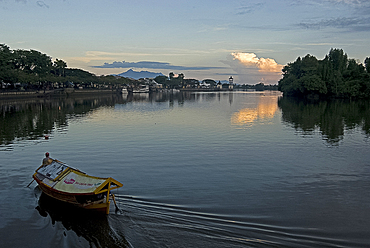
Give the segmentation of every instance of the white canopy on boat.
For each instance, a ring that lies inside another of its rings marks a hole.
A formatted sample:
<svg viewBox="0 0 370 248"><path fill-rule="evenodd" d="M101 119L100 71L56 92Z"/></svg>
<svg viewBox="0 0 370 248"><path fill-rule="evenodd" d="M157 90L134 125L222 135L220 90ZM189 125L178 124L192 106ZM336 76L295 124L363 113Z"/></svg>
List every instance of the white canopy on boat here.
<svg viewBox="0 0 370 248"><path fill-rule="evenodd" d="M60 192L71 194L97 194L112 190L122 186L121 183L112 178L106 178L96 177L88 175L61 162L57 161L53 161L51 164L42 166L35 172L45 178L41 179L44 184Z"/></svg>

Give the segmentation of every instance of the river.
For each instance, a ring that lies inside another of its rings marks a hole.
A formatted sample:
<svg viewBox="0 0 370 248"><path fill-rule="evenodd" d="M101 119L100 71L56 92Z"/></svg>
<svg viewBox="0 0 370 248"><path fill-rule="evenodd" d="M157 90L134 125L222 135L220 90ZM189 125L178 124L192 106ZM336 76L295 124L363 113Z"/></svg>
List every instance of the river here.
<svg viewBox="0 0 370 248"><path fill-rule="evenodd" d="M370 240L370 101L307 102L283 98L278 91L236 91L231 92L201 92L113 95L97 97L50 99L0 100L0 240L3 247L233 247L368 247ZM93 175L114 178L123 183L123 187L114 191L119 209L112 206L108 216L73 209L42 194L34 181L28 188L35 170L40 164L46 150L50 156Z"/></svg>

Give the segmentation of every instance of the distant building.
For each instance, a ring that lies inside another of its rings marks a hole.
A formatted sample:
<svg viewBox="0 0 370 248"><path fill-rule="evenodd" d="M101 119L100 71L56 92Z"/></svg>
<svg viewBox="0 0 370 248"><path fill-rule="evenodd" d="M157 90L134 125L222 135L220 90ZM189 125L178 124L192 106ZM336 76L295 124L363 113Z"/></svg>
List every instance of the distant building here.
<svg viewBox="0 0 370 248"><path fill-rule="evenodd" d="M233 90L234 85L233 78L231 75L229 78L229 83L228 87L229 85L229 90Z"/></svg>
<svg viewBox="0 0 370 248"><path fill-rule="evenodd" d="M219 81L217 84L217 88L218 90L222 90L222 83Z"/></svg>
<svg viewBox="0 0 370 248"><path fill-rule="evenodd" d="M229 84L232 85L233 83L233 77L231 75L229 79Z"/></svg>
<svg viewBox="0 0 370 248"><path fill-rule="evenodd" d="M206 89L210 88L211 85L209 83L203 82L199 84L200 88L208 88Z"/></svg>

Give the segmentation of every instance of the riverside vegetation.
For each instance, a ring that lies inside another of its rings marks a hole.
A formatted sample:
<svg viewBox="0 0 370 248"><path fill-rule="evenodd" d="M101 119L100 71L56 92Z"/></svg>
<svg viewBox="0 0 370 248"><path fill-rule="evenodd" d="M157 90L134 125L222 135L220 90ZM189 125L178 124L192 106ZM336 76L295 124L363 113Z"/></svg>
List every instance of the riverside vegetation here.
<svg viewBox="0 0 370 248"><path fill-rule="evenodd" d="M283 68L283 77L278 84L278 89L283 92L286 96L323 98L370 98L370 57L365 58L364 65L353 59L349 59L342 49L331 49L329 53L323 60L319 60L315 57L309 54L302 58L298 57L295 62L290 63Z"/></svg>
<svg viewBox="0 0 370 248"><path fill-rule="evenodd" d="M134 81L128 78L110 76L97 76L87 71L79 69L67 68L67 64L62 60L56 58L53 62L51 57L36 50L11 50L6 44L0 44L0 88L11 90L13 89L22 88L26 90L38 90L50 86L52 87L56 84L63 87L68 87L72 85L71 82L85 86L95 84L99 85L104 84L117 85L128 84Z"/></svg>
<svg viewBox="0 0 370 248"><path fill-rule="evenodd" d="M143 81L119 76L109 75L96 76L96 75L87 71L80 69L67 68L67 64L64 60L56 59L53 61L51 57L36 50L23 50L19 49L15 50L10 49L6 44L0 44L0 90L38 90L48 88L52 88L56 86L61 87L75 87L78 85L87 88L98 88L108 86L112 88L119 88L124 85L137 86ZM199 81L195 79L185 79L184 73L180 73L176 76L172 71L168 77L164 76L157 76L155 79L156 82L162 84L164 88L182 88L190 85L193 87L199 85ZM217 82L211 79L205 79L203 82L216 87Z"/></svg>
<svg viewBox="0 0 370 248"><path fill-rule="evenodd" d="M38 90L47 88L62 87L74 87L81 86L84 88L103 88L108 86L113 89L128 86L134 87L146 81L144 80L137 80L120 76L108 75L97 76L87 71L80 69L67 68L66 62L57 58L53 61L51 57L36 50L12 50L5 44L0 44L0 90L8 91L15 90ZM171 71L168 76L158 76L154 79L156 83L162 84L163 88L194 88L199 87L200 83L197 79L187 79L183 73L176 75ZM250 85L244 85L239 87L243 89L250 89L254 88L257 90L272 89L276 90L278 85L270 86L264 85L260 83L254 86ZM202 82L206 84L211 88L217 88L217 82L212 79L204 79Z"/></svg>
<svg viewBox="0 0 370 248"><path fill-rule="evenodd" d="M342 49L331 49L329 53L323 60L319 60L315 57L309 54L302 58L298 57L296 61L288 64L282 69L283 77L278 83L278 90L282 91L286 97L287 96L325 98L370 98L370 57L366 58L363 64L353 59L349 59ZM51 57L36 50L11 50L6 44L0 44L0 88L10 90L16 89L33 90L38 90L57 85L63 87L69 87L72 85L80 85L86 87L92 87L92 85L104 86L138 85L140 81L128 78L109 75L96 76L95 74L79 69L67 68L67 64L63 60L57 59L53 61ZM164 76L155 77L155 81L162 84L165 88L182 88L188 85L199 85L199 81L195 79L185 79L184 74L180 73L176 78L172 71L168 77ZM217 83L213 80L207 78L204 82L214 87ZM257 84L253 88L257 89L261 88L263 89L267 88L262 84ZM245 85L239 87L245 89Z"/></svg>

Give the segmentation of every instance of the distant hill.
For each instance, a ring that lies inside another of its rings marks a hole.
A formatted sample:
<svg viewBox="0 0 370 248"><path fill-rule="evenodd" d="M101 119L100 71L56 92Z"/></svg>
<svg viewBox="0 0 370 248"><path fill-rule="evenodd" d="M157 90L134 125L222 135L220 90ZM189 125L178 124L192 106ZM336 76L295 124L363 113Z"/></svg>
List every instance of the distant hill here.
<svg viewBox="0 0 370 248"><path fill-rule="evenodd" d="M134 79L147 78L154 78L158 76L166 76L161 73L158 73L146 71L135 71L131 69L128 70L128 71L118 74L116 74L116 76L120 76Z"/></svg>

